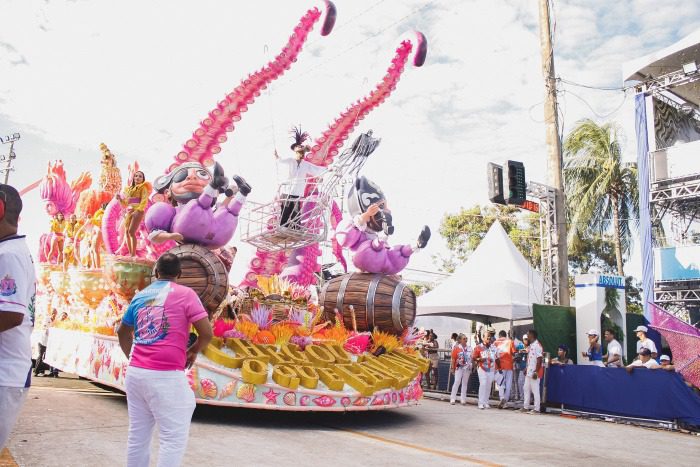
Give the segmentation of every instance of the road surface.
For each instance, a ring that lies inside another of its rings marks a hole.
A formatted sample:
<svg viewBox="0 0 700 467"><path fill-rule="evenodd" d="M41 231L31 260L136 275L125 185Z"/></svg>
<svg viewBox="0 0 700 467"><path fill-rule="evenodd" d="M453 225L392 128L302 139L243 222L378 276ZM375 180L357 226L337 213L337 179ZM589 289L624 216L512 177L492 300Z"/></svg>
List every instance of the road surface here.
<svg viewBox="0 0 700 467"><path fill-rule="evenodd" d="M320 414L226 409L204 406L198 407L194 415L185 462L187 466L278 466L294 464L308 466L412 466L497 465L540 466L663 465L672 462L675 466L696 465L700 454L700 438L693 435L589 420L565 418L557 415L530 415L508 410L479 410L474 406L452 406L445 402L425 399L420 406L386 411L342 414ZM128 423L125 396L66 375L60 379L36 378L6 451L0 455L0 466L124 466ZM152 462L156 456L158 442L154 439Z"/></svg>

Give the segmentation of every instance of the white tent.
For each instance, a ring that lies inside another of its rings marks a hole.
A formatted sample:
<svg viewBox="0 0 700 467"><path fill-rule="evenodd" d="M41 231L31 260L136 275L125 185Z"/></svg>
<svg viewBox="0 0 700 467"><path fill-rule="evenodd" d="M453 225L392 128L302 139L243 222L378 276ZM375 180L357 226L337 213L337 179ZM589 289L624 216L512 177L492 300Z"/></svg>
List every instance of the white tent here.
<svg viewBox="0 0 700 467"><path fill-rule="evenodd" d="M534 270L512 242L500 223L496 221L466 262L433 290L418 298L417 316L443 316L456 317L484 322L493 322L528 319L532 317L532 303L542 303L543 295L543 281L539 273Z"/></svg>

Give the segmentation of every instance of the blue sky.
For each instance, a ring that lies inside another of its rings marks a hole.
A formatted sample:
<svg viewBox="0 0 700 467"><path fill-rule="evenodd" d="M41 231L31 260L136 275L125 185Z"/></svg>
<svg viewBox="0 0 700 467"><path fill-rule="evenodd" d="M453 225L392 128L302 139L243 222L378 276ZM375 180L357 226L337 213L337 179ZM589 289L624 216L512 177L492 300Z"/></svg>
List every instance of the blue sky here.
<svg viewBox="0 0 700 467"><path fill-rule="evenodd" d="M285 152L288 127L300 123L315 137L349 104L367 93L382 76L403 33L419 28L429 39L428 59L423 69L407 69L393 96L361 123L360 130L372 129L383 141L363 170L385 190L394 209L395 242L413 242L422 224L429 224L436 232L442 214L487 201L485 167L487 161L522 160L529 180L546 181L546 173L537 8L536 0L438 0L431 2L384 0L337 0L338 16L335 32L323 39L315 31L297 63L254 104L229 139L218 158L228 172L244 175L253 186L252 200L271 201L279 177L271 154L275 147ZM48 159L63 159L72 178L82 169L98 173L100 142L108 143L123 167L137 159L151 178L161 173L206 113L248 73L258 69L280 49L296 21L313 2L258 0L254 2L198 1L9 1L3 2L0 33L0 134L22 131L13 183L21 188L43 175ZM700 27L700 5L697 1L554 1L556 23L555 52L557 74L568 81L606 87L621 86L621 63L667 46ZM588 89L564 84L560 96L565 132L580 118L615 119L626 131L625 156L634 159L632 95ZM28 196L22 227L33 241L47 226L36 192ZM444 243L436 237L426 252L415 257L412 267L435 269L430 255L444 252ZM233 274L241 274L252 251L243 247ZM639 262L635 252L628 269L636 274Z"/></svg>

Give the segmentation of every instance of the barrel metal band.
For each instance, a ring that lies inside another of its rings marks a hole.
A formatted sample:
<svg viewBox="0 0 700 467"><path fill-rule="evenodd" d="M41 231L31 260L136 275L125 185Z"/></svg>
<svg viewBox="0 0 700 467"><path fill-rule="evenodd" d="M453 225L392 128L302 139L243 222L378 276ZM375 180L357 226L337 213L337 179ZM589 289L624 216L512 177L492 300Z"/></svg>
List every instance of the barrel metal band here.
<svg viewBox="0 0 700 467"><path fill-rule="evenodd" d="M336 307L342 316L343 313L343 309L344 295L348 284L354 273L353 274L349 274L344 277L339 287L336 303Z"/></svg>
<svg viewBox="0 0 700 467"><path fill-rule="evenodd" d="M391 313L392 320L395 330L403 330L403 326L401 322L401 300L404 289L407 287L407 284L400 282L394 292L392 298L392 315Z"/></svg>
<svg viewBox="0 0 700 467"><path fill-rule="evenodd" d="M366 305L367 306L366 321L368 331L373 331L375 326L375 299L376 291L381 280L384 276L376 274L372 279L369 285L368 289Z"/></svg>

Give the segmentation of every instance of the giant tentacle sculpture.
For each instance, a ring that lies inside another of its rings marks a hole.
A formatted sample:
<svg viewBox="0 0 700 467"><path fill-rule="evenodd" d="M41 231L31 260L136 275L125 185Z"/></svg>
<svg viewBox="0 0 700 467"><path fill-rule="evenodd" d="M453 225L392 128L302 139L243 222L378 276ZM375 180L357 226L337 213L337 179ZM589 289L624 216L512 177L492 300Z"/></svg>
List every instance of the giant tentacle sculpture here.
<svg viewBox="0 0 700 467"><path fill-rule="evenodd" d="M402 41L397 49L385 76L370 94L359 100L343 112L315 142L305 160L318 165L328 166L338 154L345 141L360 121L388 98L395 88L412 53L414 66L419 67L423 65L427 52L427 42L423 33L417 32L414 41L407 39ZM293 250L289 256L289 270L281 274L297 281L304 278L299 285L307 285L319 267L317 261L320 251L317 244ZM279 273L285 266L271 260L269 252L258 249L255 256L251 261L251 266L240 286L253 287L257 285L256 275L267 276ZM281 255L274 255L280 261L285 261Z"/></svg>
<svg viewBox="0 0 700 467"><path fill-rule="evenodd" d="M305 159L313 164L326 166L331 163L350 134L358 124L362 120L374 109L386 100L395 88L414 47L412 40L406 39L399 46L385 76L372 92L345 110L317 140ZM413 64L418 67L423 65L427 51L427 41L422 33L416 31L415 48Z"/></svg>
<svg viewBox="0 0 700 467"><path fill-rule="evenodd" d="M269 84L283 74L295 61L315 23L324 15L321 32L323 36L330 34L336 19L336 10L333 3L325 0L325 14L317 8L311 9L301 18L288 42L275 59L260 70L247 77L212 110L185 144L182 150L175 157L175 162L168 168L167 173L185 162L197 162L206 166L212 164L214 155L221 151L220 145L227 140L226 133L234 131L234 122L240 121L241 116Z"/></svg>

